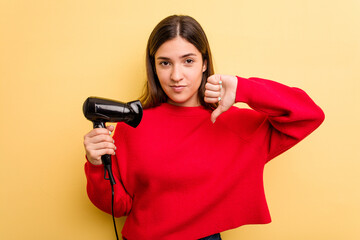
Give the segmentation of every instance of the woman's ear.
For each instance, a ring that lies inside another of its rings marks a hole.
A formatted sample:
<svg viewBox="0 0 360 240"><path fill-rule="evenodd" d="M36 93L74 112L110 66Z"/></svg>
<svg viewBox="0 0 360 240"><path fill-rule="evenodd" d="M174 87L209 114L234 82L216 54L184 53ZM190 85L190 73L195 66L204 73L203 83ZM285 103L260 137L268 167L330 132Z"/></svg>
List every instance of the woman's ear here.
<svg viewBox="0 0 360 240"><path fill-rule="evenodd" d="M207 60L205 59L204 61L202 70L204 70L201 72L205 72L207 69Z"/></svg>

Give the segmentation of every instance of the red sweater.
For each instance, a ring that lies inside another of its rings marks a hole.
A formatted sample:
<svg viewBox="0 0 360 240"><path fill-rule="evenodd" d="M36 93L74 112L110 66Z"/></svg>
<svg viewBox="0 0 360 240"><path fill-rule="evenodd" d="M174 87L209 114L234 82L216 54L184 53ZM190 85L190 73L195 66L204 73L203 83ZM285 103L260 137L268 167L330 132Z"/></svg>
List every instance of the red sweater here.
<svg viewBox="0 0 360 240"><path fill-rule="evenodd" d="M113 170L117 183L115 187L115 212L117 217L128 215L122 233L128 240L193 240L247 224L263 224L271 221L263 186L263 170L266 162L293 146L317 128L324 119L324 113L309 97L305 92L297 88L292 88L272 81L256 78L247 79L238 77L236 102L245 102L253 109L240 109L234 106L218 117L214 125L210 119L211 112L201 107L178 107L165 103L157 107L144 110L142 122L137 128L132 128L123 123L118 124L113 137L117 148L116 155L113 159ZM85 168L88 183L87 188L89 198L97 207L106 212L111 213L111 190L109 181L103 179L104 171L102 166L95 166L87 162ZM126 191L121 185L119 179L123 181Z"/></svg>

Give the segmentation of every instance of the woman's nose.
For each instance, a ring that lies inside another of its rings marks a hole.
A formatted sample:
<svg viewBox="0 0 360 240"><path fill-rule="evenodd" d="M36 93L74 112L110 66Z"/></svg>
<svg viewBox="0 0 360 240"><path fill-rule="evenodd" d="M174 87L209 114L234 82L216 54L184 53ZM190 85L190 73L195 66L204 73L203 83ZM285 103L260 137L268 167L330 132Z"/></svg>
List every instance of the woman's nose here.
<svg viewBox="0 0 360 240"><path fill-rule="evenodd" d="M181 68L181 66L174 65L172 69L171 76L171 80L179 82L177 81L179 81L183 79L183 74Z"/></svg>

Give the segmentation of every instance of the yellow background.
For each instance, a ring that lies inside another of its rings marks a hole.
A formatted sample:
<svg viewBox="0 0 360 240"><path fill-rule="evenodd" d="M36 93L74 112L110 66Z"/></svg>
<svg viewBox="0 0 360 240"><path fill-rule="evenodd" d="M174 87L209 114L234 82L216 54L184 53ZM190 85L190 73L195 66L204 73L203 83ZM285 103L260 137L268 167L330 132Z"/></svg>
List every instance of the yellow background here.
<svg viewBox="0 0 360 240"><path fill-rule="evenodd" d="M93 125L82 116L82 104L86 97L94 95L126 101L134 100L139 96L145 79L144 54L147 39L153 27L163 18L174 13L191 15L201 23L207 33L212 49L217 73L261 77L304 89L326 112L326 120L321 127L300 144L268 164L265 171L265 184L268 201L273 220L272 224L246 226L223 233L223 240L249 240L360 239L359 224L360 206L359 179L360 165L359 143L360 103L360 0L354 0L239 0L128 1L114 0L46 0L0 0L0 7L0 183L0 239L115 239L111 217L97 209L88 200L85 189L83 136ZM118 227L120 232L125 218L119 218Z"/></svg>

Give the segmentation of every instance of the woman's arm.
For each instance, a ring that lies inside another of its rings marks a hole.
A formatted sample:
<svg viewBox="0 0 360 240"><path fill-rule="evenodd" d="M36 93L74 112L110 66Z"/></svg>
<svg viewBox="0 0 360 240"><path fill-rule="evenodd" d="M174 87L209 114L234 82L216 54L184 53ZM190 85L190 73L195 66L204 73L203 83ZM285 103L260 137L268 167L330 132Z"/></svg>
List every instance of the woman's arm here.
<svg viewBox="0 0 360 240"><path fill-rule="evenodd" d="M230 108L236 102L242 102L248 104L251 108L264 115L267 122L270 125L268 161L291 147L303 139L318 127L324 121L324 113L302 89L291 87L269 80L258 78L244 78L224 75L220 75L209 80L212 85L216 84L216 79L219 86L219 80L223 86L219 92L221 99L219 106L213 113L218 116L223 112ZM234 86L237 87L234 93ZM211 96L216 96L213 92ZM215 89L213 85L212 89Z"/></svg>
<svg viewBox="0 0 360 240"><path fill-rule="evenodd" d="M87 193L89 198L94 205L103 211L111 214L111 203L112 193L111 186L109 180L104 180L104 167L101 165L93 165L88 162L85 165L85 170L87 181ZM127 194L122 185L119 179L117 171L116 161L113 160L113 172L116 183L114 186L114 211L115 217L119 217L128 215L132 205L132 198Z"/></svg>
<svg viewBox="0 0 360 240"><path fill-rule="evenodd" d="M108 129L94 129L84 136L84 144L86 152L86 157L88 161L85 164L85 172L87 180L87 192L89 198L95 206L111 215L111 209L112 189L109 180L104 180L104 168L101 162L101 155L106 154L112 154L112 167L113 173L116 183L114 186L114 212L116 217L127 215L131 209L132 201L131 197L127 194L120 181L120 176L115 154L115 148L114 141L109 134L109 130L112 131L114 127L108 127Z"/></svg>
<svg viewBox="0 0 360 240"><path fill-rule="evenodd" d="M272 131L270 137L270 145L268 159L269 160L285 151L303 139L316 129L323 122L325 117L323 112L304 91L298 88L289 87L285 85L272 81L258 78L251 78L247 79L238 77L238 84L235 102L245 102L252 108L257 111L266 114L269 122L272 127Z"/></svg>

